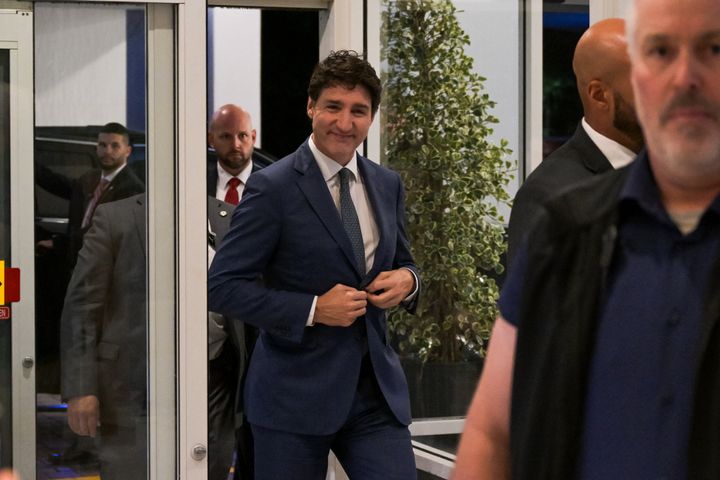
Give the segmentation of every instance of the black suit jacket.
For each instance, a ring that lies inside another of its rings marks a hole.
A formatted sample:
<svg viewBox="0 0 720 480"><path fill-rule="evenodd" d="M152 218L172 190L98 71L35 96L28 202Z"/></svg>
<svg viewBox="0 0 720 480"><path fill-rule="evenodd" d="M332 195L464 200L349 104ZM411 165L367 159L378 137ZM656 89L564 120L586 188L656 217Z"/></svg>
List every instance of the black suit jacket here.
<svg viewBox="0 0 720 480"><path fill-rule="evenodd" d="M210 390L211 396L210 403L213 403L213 392L217 391L218 402L217 409L225 409L223 396L229 391L234 396L231 407L234 427L239 429L244 423L242 404L242 388L248 362L258 333L256 328L234 319L226 319L224 327L228 337L224 343L222 354L217 358L210 361ZM208 217L213 236L211 242L217 250L230 226L231 217L235 206L208 195Z"/></svg>
<svg viewBox="0 0 720 480"><path fill-rule="evenodd" d="M514 258L525 237L542 210L542 206L545 201L559 192L578 182L597 174L612 170L612 165L587 134L580 123L573 136L564 144L545 159L528 177L517 192L514 200L508 227L508 256L507 265L511 267Z"/></svg>
<svg viewBox="0 0 720 480"><path fill-rule="evenodd" d="M82 244L84 235L88 228L82 229L82 222L85 211L101 178L102 170L94 169L87 172L74 181L69 206L67 255L69 266L72 270L77 260L77 256ZM113 179L99 200L99 205L142 193L146 190L143 183L126 165Z"/></svg>
<svg viewBox="0 0 720 480"><path fill-rule="evenodd" d="M252 437L249 424L245 421L242 401L244 383L248 362L258 335L256 328L241 321L233 319L225 319L224 328L228 336L223 343L222 350L219 356L209 361L208 370L208 396L209 478L227 478L227 473L233 458L233 453L238 452L235 467L235 480L253 479L253 460ZM215 249L219 247L230 226L230 222L235 206L215 198L217 183L217 161L208 162L207 186L208 194L208 205L207 214L212 235L209 236L209 242ZM260 169L253 163L253 172Z"/></svg>

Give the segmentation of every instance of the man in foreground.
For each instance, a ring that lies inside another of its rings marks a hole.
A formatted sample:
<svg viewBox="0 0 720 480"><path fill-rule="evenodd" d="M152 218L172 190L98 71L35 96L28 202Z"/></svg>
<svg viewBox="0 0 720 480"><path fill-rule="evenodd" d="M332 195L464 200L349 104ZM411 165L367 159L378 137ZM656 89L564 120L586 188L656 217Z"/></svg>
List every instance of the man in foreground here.
<svg viewBox="0 0 720 480"><path fill-rule="evenodd" d="M716 372L720 364L720 284L720 3L715 0L634 0L627 20L635 103L648 150L627 168L600 177L545 203L546 212L533 233L534 242L519 253L517 265L504 289L483 375L469 413L458 455L455 479L499 479L720 478L717 453L720 448L720 383Z"/></svg>

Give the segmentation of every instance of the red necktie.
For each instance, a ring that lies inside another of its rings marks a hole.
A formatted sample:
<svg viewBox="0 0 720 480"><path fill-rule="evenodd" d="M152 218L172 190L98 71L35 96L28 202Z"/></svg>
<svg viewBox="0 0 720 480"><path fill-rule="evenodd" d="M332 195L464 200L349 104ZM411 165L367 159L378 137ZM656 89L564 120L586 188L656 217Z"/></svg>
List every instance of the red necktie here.
<svg viewBox="0 0 720 480"><path fill-rule="evenodd" d="M104 192L107 188L110 182L106 178L101 178L86 209L82 222L81 227L83 229L89 226L93 215L95 210L99 203L100 198Z"/></svg>
<svg viewBox="0 0 720 480"><path fill-rule="evenodd" d="M238 205L239 201L239 194L237 188L241 181L237 177L232 177L227 184L228 188L225 196L224 201L233 205Z"/></svg>

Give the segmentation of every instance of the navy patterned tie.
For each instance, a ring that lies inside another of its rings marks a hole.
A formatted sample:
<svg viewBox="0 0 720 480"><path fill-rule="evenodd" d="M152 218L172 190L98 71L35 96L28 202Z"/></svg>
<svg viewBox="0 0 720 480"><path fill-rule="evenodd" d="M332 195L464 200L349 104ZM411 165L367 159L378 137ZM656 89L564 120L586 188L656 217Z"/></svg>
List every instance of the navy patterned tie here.
<svg viewBox="0 0 720 480"><path fill-rule="evenodd" d="M356 211L350 195L349 182L351 171L346 168L342 168L339 173L340 179L340 212L343 225L346 232L351 242L356 262L362 275L366 273L364 245L360 225Z"/></svg>

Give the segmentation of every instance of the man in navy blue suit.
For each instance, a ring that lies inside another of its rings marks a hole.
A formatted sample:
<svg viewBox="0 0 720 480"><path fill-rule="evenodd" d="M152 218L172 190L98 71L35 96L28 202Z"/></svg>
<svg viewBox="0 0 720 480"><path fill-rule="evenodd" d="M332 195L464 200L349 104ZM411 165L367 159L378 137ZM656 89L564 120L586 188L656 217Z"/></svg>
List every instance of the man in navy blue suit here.
<svg viewBox="0 0 720 480"><path fill-rule="evenodd" d="M355 52L338 50L316 65L308 89L307 113L312 122L312 135L293 154L251 175L228 232L215 257L209 273L209 309L259 327L260 334L251 359L245 386L245 407L255 441L255 471L257 479L325 479L328 451L333 451L351 478L404 480L417 477L408 427L411 418L406 381L397 356L388 343L386 309L399 305L413 312L417 302L420 283L404 228L404 192L399 176L356 153L357 148L365 139L379 105L381 84L373 68Z"/></svg>

